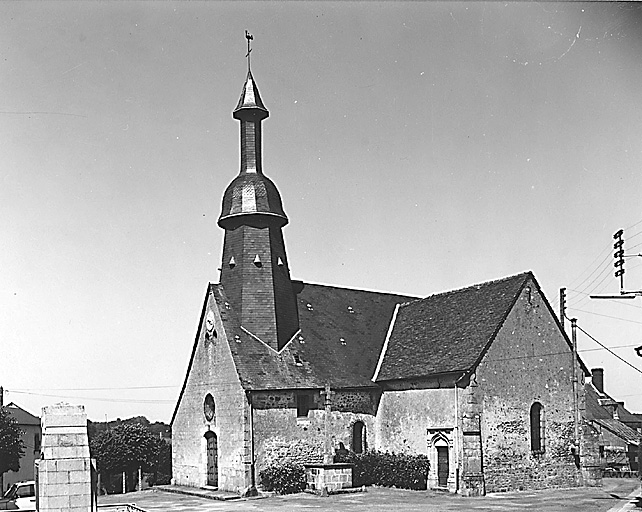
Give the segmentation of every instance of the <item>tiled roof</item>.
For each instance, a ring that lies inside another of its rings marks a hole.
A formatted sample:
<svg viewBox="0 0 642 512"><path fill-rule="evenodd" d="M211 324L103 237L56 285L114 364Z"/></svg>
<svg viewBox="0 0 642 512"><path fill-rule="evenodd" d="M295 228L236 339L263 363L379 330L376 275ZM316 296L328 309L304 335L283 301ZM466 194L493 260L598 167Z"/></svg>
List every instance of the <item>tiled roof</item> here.
<svg viewBox="0 0 642 512"><path fill-rule="evenodd" d="M12 402L5 406L10 413L17 421L18 425L40 425L41 423L40 418L37 417L26 411Z"/></svg>
<svg viewBox="0 0 642 512"><path fill-rule="evenodd" d="M585 384L585 398L586 416L588 420L605 419L613 419L613 408L617 406L617 416L620 423L626 424L627 427L634 426L642 426L642 414L638 414L632 413L605 392L599 392L592 383ZM609 407L604 405L609 403Z"/></svg>
<svg viewBox="0 0 642 512"><path fill-rule="evenodd" d="M267 389L322 388L327 383L336 388L369 387L374 385L371 381L396 304L408 301L415 298L386 293L357 290L314 284L305 284L297 297L300 331L279 354L241 329L232 310L227 318L225 327L236 368L245 389ZM226 300L224 291L220 285L210 285L216 301L223 310Z"/></svg>
<svg viewBox="0 0 642 512"><path fill-rule="evenodd" d="M600 418L593 421L605 428L630 445L639 445L642 435L636 431L619 421L611 418L605 419Z"/></svg>
<svg viewBox="0 0 642 512"><path fill-rule="evenodd" d="M476 365L495 336L526 282L530 279L538 286L532 273L527 272L502 279L434 295L402 305L399 309L393 330L376 381L382 381L418 377L457 371L467 371Z"/></svg>
<svg viewBox="0 0 642 512"><path fill-rule="evenodd" d="M585 386L585 396L586 418L590 420L603 419L612 419L612 413L600 404L599 399L608 398L608 395L598 392L595 388L592 383L587 383Z"/></svg>

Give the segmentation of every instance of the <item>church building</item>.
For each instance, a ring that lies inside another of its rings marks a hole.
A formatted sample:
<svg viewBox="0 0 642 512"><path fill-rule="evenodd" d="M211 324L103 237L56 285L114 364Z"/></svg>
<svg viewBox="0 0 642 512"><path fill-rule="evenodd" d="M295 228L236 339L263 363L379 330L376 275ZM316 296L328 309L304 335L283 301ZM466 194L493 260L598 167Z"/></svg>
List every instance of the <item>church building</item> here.
<svg viewBox="0 0 642 512"><path fill-rule="evenodd" d="M262 172L262 124L269 116L250 68L233 116L240 124L240 171L224 192L218 225L225 231L219 283L208 283L184 383L172 417L173 481L177 485L215 487L240 493L257 485L260 471L275 461L291 460L303 463L327 463L340 446L359 454L370 449L429 456L431 463L427 486L475 496L490 491L583 485L593 460L587 437L591 431L582 418L586 367L573 353L572 346L532 272L527 272L423 298L293 281L282 230L288 221L277 186Z"/></svg>

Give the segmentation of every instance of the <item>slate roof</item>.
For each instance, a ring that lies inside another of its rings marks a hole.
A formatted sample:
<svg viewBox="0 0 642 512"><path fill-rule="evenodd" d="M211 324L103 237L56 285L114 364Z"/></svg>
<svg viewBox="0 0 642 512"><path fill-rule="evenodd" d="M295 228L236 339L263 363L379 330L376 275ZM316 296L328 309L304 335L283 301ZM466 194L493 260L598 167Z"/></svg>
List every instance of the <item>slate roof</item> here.
<svg viewBox="0 0 642 512"><path fill-rule="evenodd" d="M284 349L278 353L242 329L233 311L229 310L225 328L238 374L245 389L256 390L266 389L323 388L327 382L334 388L374 387L372 379L396 304L417 298L386 293L358 290L315 284L302 284L303 288L297 297L300 331ZM225 312L225 293L221 285L210 285L220 310Z"/></svg>
<svg viewBox="0 0 642 512"><path fill-rule="evenodd" d="M227 219L237 216L259 214L277 217L281 226L288 224L288 219L283 209L281 197L275 184L267 177L259 171L255 173L247 173L243 171L228 186L223 197L221 214L218 222L221 227L225 227Z"/></svg>
<svg viewBox="0 0 642 512"><path fill-rule="evenodd" d="M586 418L590 420L603 419L611 419L612 415L607 409L600 405L599 399L606 398L610 398L605 394L600 394L590 382L585 385L585 410Z"/></svg>
<svg viewBox="0 0 642 512"><path fill-rule="evenodd" d="M638 446L642 437L642 435L630 427L624 424L620 421L612 418L606 419L601 418L593 420L593 421L605 428L630 445L634 445Z"/></svg>
<svg viewBox="0 0 642 512"><path fill-rule="evenodd" d="M33 415L12 402L5 406L9 412L17 421L18 425L40 425L41 423L40 418Z"/></svg>
<svg viewBox="0 0 642 512"><path fill-rule="evenodd" d="M237 118L240 111L245 110L257 110L261 111L260 118L268 117L269 113L264 105L259 93L258 87L250 71L248 72L245 83L239 100L236 108L233 113L233 117Z"/></svg>
<svg viewBox="0 0 642 512"><path fill-rule="evenodd" d="M527 281L532 280L538 286L532 272L525 272L513 276L431 296L402 305L399 309L376 382L469 370L477 364L494 338Z"/></svg>

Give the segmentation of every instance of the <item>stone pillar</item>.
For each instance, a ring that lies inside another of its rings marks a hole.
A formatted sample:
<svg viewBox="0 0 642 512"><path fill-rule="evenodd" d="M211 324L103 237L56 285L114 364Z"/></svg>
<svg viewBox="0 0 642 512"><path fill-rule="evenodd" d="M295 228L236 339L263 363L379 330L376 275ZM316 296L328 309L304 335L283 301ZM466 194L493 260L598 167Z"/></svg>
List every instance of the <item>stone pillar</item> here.
<svg viewBox="0 0 642 512"><path fill-rule="evenodd" d="M39 512L95 512L97 508L94 487L92 483L92 462L90 458L87 430L87 419L84 407L61 403L52 406L44 407L42 411L42 458L38 463L37 504Z"/></svg>
<svg viewBox="0 0 642 512"><path fill-rule="evenodd" d="M486 494L485 484L482 437L481 426L482 405L477 395L477 384L473 373L470 379L470 383L466 390L465 401L462 405L462 417L461 421L462 431L462 467L460 487L461 494L465 496L482 496Z"/></svg>

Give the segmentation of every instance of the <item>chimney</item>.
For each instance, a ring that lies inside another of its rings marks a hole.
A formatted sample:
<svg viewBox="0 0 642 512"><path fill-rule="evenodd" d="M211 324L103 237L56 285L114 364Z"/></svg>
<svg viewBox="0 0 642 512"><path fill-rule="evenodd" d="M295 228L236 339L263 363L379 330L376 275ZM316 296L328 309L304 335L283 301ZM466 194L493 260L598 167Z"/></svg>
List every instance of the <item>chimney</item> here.
<svg viewBox="0 0 642 512"><path fill-rule="evenodd" d="M592 379L592 383L598 392L604 393L604 372L603 368L595 368L591 370Z"/></svg>

